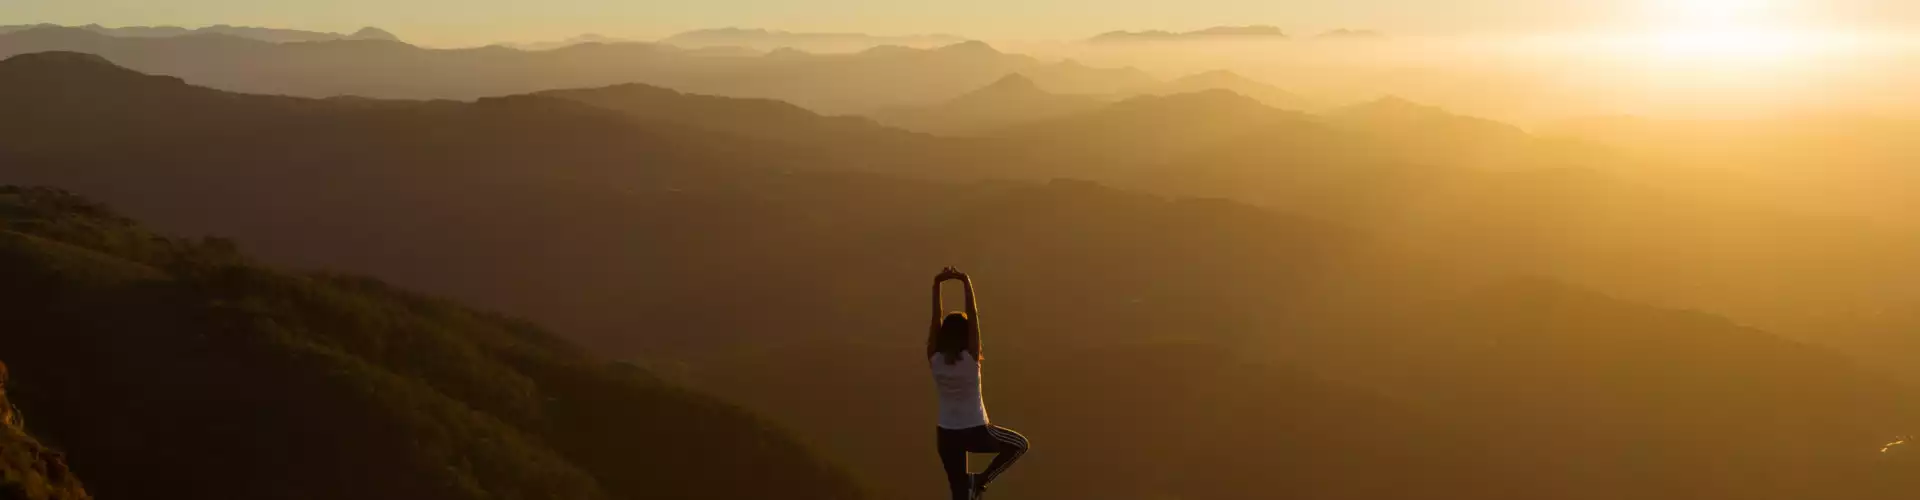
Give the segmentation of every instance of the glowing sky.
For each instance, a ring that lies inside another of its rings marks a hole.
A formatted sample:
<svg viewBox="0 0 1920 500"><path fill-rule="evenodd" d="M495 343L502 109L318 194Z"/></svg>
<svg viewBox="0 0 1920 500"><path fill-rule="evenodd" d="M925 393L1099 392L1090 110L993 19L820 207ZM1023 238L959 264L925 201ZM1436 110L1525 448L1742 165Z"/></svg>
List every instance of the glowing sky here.
<svg viewBox="0 0 1920 500"><path fill-rule="evenodd" d="M760 27L801 31L852 31L889 34L944 32L986 39L1070 39L1116 29L1188 29L1227 24L1268 24L1303 33L1342 27L1376 29L1402 34L1531 33L1617 29L1675 23L1698 23L1707 18L1765 16L1768 23L1784 22L1821 29L1905 30L1920 26L1920 0L1557 0L1180 0L976 0L939 2L884 0L17 0L0 0L0 25L29 23L200 26L212 24L255 25L344 32L370 25L386 28L413 42L445 46L564 38L587 32L639 38L657 37L688 29L727 26ZM1739 5L1769 3L1759 10Z"/></svg>

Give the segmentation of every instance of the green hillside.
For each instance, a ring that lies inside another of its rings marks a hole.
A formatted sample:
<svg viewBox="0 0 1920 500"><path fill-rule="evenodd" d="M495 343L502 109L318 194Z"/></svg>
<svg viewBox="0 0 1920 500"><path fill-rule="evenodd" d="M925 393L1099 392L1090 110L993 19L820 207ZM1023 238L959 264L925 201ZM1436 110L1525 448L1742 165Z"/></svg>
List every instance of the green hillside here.
<svg viewBox="0 0 1920 500"><path fill-rule="evenodd" d="M402 291L363 277L289 274L255 265L223 239L185 240L159 237L102 207L56 190L0 187L0 276L1 347L19 381L9 393L45 440L70 454L69 464L103 497L192 498L594 499L603 498L858 498L861 494L846 476L767 423L722 402L666 384L638 369L597 360L532 325Z"/></svg>

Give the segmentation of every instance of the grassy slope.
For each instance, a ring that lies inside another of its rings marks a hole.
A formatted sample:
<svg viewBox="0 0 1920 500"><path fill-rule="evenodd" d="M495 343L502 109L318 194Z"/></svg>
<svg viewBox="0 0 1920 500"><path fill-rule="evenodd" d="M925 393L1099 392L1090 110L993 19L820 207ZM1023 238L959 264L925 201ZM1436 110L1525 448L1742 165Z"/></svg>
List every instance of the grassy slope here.
<svg viewBox="0 0 1920 500"><path fill-rule="evenodd" d="M666 384L637 369L597 361L531 325L411 294L362 277L286 274L254 265L221 240L185 241L160 238L97 206L56 191L7 188L0 195L0 275L0 314L9 324L0 341L26 384L16 388L15 398L41 421L43 435L74 455L74 464L100 493L186 498L748 498L801 489L817 499L858 497L852 482L768 424L731 406Z"/></svg>

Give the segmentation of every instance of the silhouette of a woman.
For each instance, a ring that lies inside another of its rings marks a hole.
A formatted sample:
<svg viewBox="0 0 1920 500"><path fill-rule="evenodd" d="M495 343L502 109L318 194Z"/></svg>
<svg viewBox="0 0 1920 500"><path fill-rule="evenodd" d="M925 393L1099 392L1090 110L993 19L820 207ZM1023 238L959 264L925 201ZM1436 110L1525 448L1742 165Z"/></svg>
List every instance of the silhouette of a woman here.
<svg viewBox="0 0 1920 500"><path fill-rule="evenodd" d="M953 500L978 500L989 484L1006 470L1029 449L1028 440L1021 434L990 423L982 396L982 354L978 311L973 284L969 276L949 266L936 276L933 288L933 313L925 354L929 361L939 398L939 416L937 432L937 449L947 477ZM941 285L948 280L960 280L965 286L965 311L948 313L943 310L941 300ZM981 473L969 475L966 454L970 453L995 453L995 457Z"/></svg>

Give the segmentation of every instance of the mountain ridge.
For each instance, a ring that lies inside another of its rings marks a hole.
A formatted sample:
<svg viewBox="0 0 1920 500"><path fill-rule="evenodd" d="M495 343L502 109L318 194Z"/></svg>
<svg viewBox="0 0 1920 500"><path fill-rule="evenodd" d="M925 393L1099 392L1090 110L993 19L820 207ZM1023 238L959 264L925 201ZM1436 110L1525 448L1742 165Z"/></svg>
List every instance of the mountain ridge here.
<svg viewBox="0 0 1920 500"><path fill-rule="evenodd" d="M70 27L108 36L132 38L165 38L217 34L273 43L288 43L351 40L376 40L399 41L397 36L385 30L369 26L348 34L247 26L234 26L221 24L194 28L186 28L174 26L131 26L110 28L95 24ZM0 34L25 30L65 26L43 23L44 24L0 26Z"/></svg>
<svg viewBox="0 0 1920 500"><path fill-rule="evenodd" d="M1090 38L1088 42L1097 43L1210 41L1253 41L1286 40L1290 37L1280 28L1269 25L1246 25L1244 26L1219 26L1183 32L1177 32L1161 30L1133 31L1115 31L1103 33Z"/></svg>
<svg viewBox="0 0 1920 500"><path fill-rule="evenodd" d="M1048 63L1026 55L1005 53L983 43L962 42L929 49L896 48L892 50L837 54L814 54L788 49L753 56L686 49L653 43L586 43L533 52L498 46L461 49L428 49L388 40L346 40L277 44L217 34L164 38L119 38L72 28L35 28L0 35L0 58L35 52L72 51L95 53L138 71L179 77L193 83L230 91L316 97L347 95L394 99L473 99L565 88L584 88L641 83L710 95L780 99L826 114L855 114L893 107L935 103L984 85L1013 72L1024 72L1050 86L1068 90L1098 87L1098 92L1137 84L1138 71L1109 71L1082 66ZM251 68L247 71L224 71L236 67Z"/></svg>
<svg viewBox="0 0 1920 500"><path fill-rule="evenodd" d="M660 43L691 48L732 46L764 51L787 47L812 52L854 52L880 46L897 46L915 48L935 48L965 42L966 38L948 34L881 35L856 33L791 32L791 31L731 27L686 31L661 39Z"/></svg>
<svg viewBox="0 0 1920 500"><path fill-rule="evenodd" d="M1105 100L1092 96L1049 93L1031 78L1021 73L1011 73L989 84L933 106L891 110L874 114L874 118L882 123L915 131L942 135L959 136L978 135L1026 123L1058 118L1093 111L1106 104Z"/></svg>

